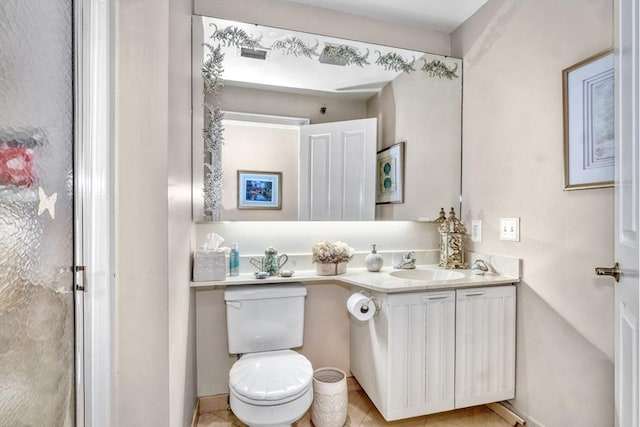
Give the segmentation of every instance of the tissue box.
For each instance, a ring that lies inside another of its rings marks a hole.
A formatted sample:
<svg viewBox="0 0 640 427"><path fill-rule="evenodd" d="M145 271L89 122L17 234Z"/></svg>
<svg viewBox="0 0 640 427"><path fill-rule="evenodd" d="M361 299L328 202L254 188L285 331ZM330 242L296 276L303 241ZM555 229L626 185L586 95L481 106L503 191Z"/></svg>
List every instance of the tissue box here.
<svg viewBox="0 0 640 427"><path fill-rule="evenodd" d="M193 275L193 280L197 282L202 281L218 281L225 280L227 271L226 266L226 258L224 252L200 251L194 252Z"/></svg>

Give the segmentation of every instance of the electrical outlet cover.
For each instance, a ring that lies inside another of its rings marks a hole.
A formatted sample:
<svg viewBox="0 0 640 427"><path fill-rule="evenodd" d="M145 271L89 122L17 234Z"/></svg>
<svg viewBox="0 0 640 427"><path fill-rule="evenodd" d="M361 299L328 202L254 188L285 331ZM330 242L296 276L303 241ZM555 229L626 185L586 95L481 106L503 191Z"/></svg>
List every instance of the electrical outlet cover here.
<svg viewBox="0 0 640 427"><path fill-rule="evenodd" d="M511 241L520 241L520 229L519 218L500 218L500 240Z"/></svg>

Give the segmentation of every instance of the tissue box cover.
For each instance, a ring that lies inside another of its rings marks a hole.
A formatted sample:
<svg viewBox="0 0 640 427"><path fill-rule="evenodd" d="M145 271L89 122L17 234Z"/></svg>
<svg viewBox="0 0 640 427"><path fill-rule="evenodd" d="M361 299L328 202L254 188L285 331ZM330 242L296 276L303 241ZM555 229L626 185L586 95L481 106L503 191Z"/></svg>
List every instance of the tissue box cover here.
<svg viewBox="0 0 640 427"><path fill-rule="evenodd" d="M226 276L226 258L224 252L217 252L197 251L194 252L193 275L193 280L197 282L200 281L214 281L225 280Z"/></svg>

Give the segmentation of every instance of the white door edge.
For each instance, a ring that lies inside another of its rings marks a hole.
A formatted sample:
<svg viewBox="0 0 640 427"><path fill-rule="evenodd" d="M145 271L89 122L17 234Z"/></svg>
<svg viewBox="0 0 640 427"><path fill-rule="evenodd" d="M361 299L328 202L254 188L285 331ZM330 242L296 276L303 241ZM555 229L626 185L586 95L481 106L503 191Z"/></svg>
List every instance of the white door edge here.
<svg viewBox="0 0 640 427"><path fill-rule="evenodd" d="M74 157L75 169L75 264L85 266L84 277L86 291L76 291L76 426L107 427L112 426L113 303L114 299L113 272L113 156L112 152L113 120L111 111L113 92L113 52L112 39L113 25L112 18L114 5L112 0L80 0L75 2L75 84L76 120Z"/></svg>
<svg viewBox="0 0 640 427"><path fill-rule="evenodd" d="M615 165L615 261L619 263L621 273L618 281L610 281L615 288L615 416L615 427L638 427L640 408L639 398L640 370L640 361L638 357L640 338L638 275L640 260L640 178L638 174L639 157L639 142L638 129L640 122L638 115L640 94L638 89L639 75L638 65L640 12L637 1L619 0L614 2L616 23L615 38L615 96L616 100L615 125L616 152Z"/></svg>

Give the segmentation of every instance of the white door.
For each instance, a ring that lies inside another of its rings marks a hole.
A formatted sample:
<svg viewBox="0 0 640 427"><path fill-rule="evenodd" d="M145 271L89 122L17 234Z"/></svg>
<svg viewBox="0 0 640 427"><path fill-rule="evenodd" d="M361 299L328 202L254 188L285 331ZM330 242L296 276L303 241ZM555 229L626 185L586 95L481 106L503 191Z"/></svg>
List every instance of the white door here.
<svg viewBox="0 0 640 427"><path fill-rule="evenodd" d="M309 125L300 127L299 207L298 214L299 220L374 220L375 212L375 186L376 118Z"/></svg>
<svg viewBox="0 0 640 427"><path fill-rule="evenodd" d="M621 273L615 289L615 427L638 427L638 390L640 361L638 352L639 334L638 266L639 262L638 239L638 227L640 219L638 197L640 196L638 183L638 124L638 1L618 0L616 4L618 15L618 27L616 33L616 142L615 203L615 258L620 266Z"/></svg>

